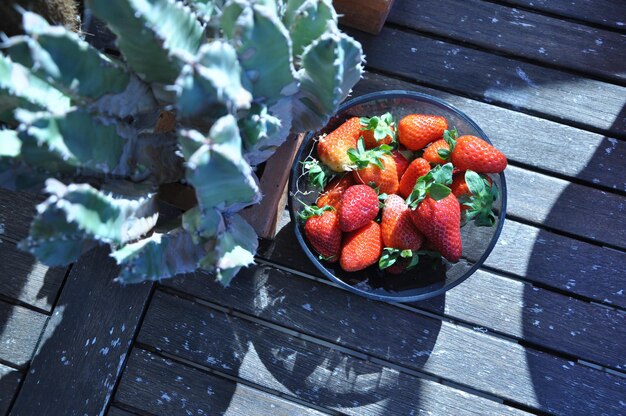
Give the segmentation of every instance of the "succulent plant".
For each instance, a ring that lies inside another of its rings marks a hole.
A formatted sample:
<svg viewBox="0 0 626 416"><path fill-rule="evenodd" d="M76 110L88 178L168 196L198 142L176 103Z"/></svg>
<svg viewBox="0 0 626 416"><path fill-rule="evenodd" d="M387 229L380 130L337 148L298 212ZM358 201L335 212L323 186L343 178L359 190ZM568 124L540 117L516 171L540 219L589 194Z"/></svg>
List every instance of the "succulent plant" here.
<svg viewBox="0 0 626 416"><path fill-rule="evenodd" d="M337 16L329 0L186 1L164 0L86 0L86 7L115 34L121 57L107 56L89 45L78 35L27 11L23 15L24 35L4 39L0 59L0 139L0 186L12 189L44 189L48 197L38 208L28 236L19 246L50 266L74 262L86 249L106 243L120 267L120 282L155 280L200 269L211 272L226 286L239 269L252 263L257 246L257 235L237 212L261 200L255 168L273 154L291 132L314 130L324 125L363 74L361 45L337 29ZM193 187L198 204L164 222L159 190L171 182ZM175 115L171 128L155 128L160 117Z"/></svg>

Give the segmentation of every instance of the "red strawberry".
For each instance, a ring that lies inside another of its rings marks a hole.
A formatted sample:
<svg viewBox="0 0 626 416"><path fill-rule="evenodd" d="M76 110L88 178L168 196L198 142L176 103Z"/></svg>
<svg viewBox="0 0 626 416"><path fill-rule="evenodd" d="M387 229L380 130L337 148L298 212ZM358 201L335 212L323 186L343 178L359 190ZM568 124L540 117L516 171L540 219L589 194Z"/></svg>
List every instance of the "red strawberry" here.
<svg viewBox="0 0 626 416"><path fill-rule="evenodd" d="M360 228L376 218L378 214L379 208L378 195L372 188L366 185L354 185L346 189L342 197L338 211L339 226L342 231L347 232Z"/></svg>
<svg viewBox="0 0 626 416"><path fill-rule="evenodd" d="M348 155L348 150L357 147L357 142L361 134L361 125L358 117L352 117L332 132L325 136L320 138L317 147L319 159L331 169L336 172L343 172L349 170L352 164Z"/></svg>
<svg viewBox="0 0 626 416"><path fill-rule="evenodd" d="M354 180L351 174L346 174L341 177L338 177L331 180L325 188L323 193L317 198L316 205L320 208L327 205L331 206L337 210L339 209L341 198L346 189L355 184Z"/></svg>
<svg viewBox="0 0 626 416"><path fill-rule="evenodd" d="M417 208L411 211L411 218L417 229L421 231L443 257L452 262L456 262L460 259L462 252L462 244L460 230L460 206L456 197L451 192L448 196L437 201L428 196L418 204Z"/></svg>
<svg viewBox="0 0 626 416"><path fill-rule="evenodd" d="M418 178L427 174L431 170L430 165L424 158L418 158L413 160L405 172L400 181L398 192L403 198L407 198L411 193L416 182Z"/></svg>
<svg viewBox="0 0 626 416"><path fill-rule="evenodd" d="M305 236L314 249L326 260L330 262L338 261L340 252L342 235L337 215L330 207L319 208L307 206L300 214L301 218L306 220L304 227Z"/></svg>
<svg viewBox="0 0 626 416"><path fill-rule="evenodd" d="M391 149L388 145L382 145L373 149L365 150L364 141L359 139L356 149L350 149L348 154L356 169L353 173L354 178L356 182L374 186L378 188L380 193L393 194L397 192L399 184L396 167L394 160L390 153Z"/></svg>
<svg viewBox="0 0 626 416"><path fill-rule="evenodd" d="M410 263L410 259L403 258L399 258L390 266L384 269L385 272L392 274L400 274L406 271Z"/></svg>
<svg viewBox="0 0 626 416"><path fill-rule="evenodd" d="M390 113L387 113L379 117L377 116L369 118L364 117L360 119L361 125L361 134L364 140L366 149L374 148L384 144L388 145L392 143L395 135L394 130L394 124L393 119Z"/></svg>
<svg viewBox="0 0 626 416"><path fill-rule="evenodd" d="M409 114L400 120L398 124L398 138L399 142L409 149L415 151L423 149L428 144L432 142L443 138L444 131L448 129L448 122L444 117L440 116L420 114Z"/></svg>
<svg viewBox="0 0 626 416"><path fill-rule="evenodd" d="M398 177L399 182L401 178L404 173L408 167L410 163L401 152L397 150L393 150L391 153L392 156L396 165L396 170Z"/></svg>
<svg viewBox="0 0 626 416"><path fill-rule="evenodd" d="M404 199L397 195L389 195L386 200L382 212L381 229L382 237L385 247L393 248L403 250L411 250L416 251L420 249L423 241L423 236L415 227L411 219L411 211L405 202Z"/></svg>
<svg viewBox="0 0 626 416"><path fill-rule="evenodd" d="M449 150L449 146L447 142L443 139L434 142L429 145L425 150L422 157L431 163L436 164L441 164L446 163L446 160L442 159L438 153L440 149Z"/></svg>
<svg viewBox="0 0 626 416"><path fill-rule="evenodd" d="M458 138L450 156L450 160L455 167L461 170L471 170L478 173L500 173L507 167L507 159L499 150L480 138L470 135L465 135Z"/></svg>
<svg viewBox="0 0 626 416"><path fill-rule="evenodd" d="M371 265L377 263L382 251L382 241L380 227L377 222L371 221L370 223L346 235L340 258L340 265L343 270L350 272L361 270L366 268Z"/></svg>
<svg viewBox="0 0 626 416"><path fill-rule="evenodd" d="M457 172L453 174L453 180L450 186L451 191L458 199L462 197L470 197L472 194L466 182L465 177L466 172ZM492 180L487 175L482 177L487 180L489 184L492 184ZM467 207L462 205L461 208L462 210L467 209Z"/></svg>

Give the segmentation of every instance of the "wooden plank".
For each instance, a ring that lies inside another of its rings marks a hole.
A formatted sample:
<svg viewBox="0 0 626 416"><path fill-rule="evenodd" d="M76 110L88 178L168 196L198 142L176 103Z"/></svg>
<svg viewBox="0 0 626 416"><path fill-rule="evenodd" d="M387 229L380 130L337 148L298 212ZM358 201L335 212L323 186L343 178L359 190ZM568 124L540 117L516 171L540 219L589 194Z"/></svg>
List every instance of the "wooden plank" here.
<svg viewBox="0 0 626 416"><path fill-rule="evenodd" d="M19 371L10 367L0 364L0 414L6 414L19 387L22 376Z"/></svg>
<svg viewBox="0 0 626 416"><path fill-rule="evenodd" d="M50 311L56 299L67 269L63 267L55 267L51 268L37 261L31 254L21 251L12 242L4 241L0 246L0 278L2 282L0 289L0 294L20 301L45 311Z"/></svg>
<svg viewBox="0 0 626 416"><path fill-rule="evenodd" d="M365 2L358 0L333 0L333 5L336 11L340 16L339 20L340 24L359 29L366 32L374 34L378 34L383 26L393 4L394 0L369 0Z"/></svg>
<svg viewBox="0 0 626 416"><path fill-rule="evenodd" d="M507 215L515 216L545 226L590 239L622 248L626 248L626 198L585 186L571 183L563 180L532 172L513 166L508 166L506 172L508 196Z"/></svg>
<svg viewBox="0 0 626 416"><path fill-rule="evenodd" d="M165 352L213 369L243 378L252 383L277 390L318 406L330 408L344 414L370 416L385 414L409 414L414 413L437 414L526 414L519 410L424 379L323 346L287 334L183 299L157 292L144 321L138 340Z"/></svg>
<svg viewBox="0 0 626 416"><path fill-rule="evenodd" d="M626 313L610 309L565 296L484 271L479 270L470 278L460 285L447 292L442 299L433 299L413 304L417 307L436 313L442 313L454 319L469 322L479 330L492 329L513 337L578 358L622 371L626 369L626 360L621 347L626 344ZM443 311L439 310L442 304L446 305Z"/></svg>
<svg viewBox="0 0 626 416"><path fill-rule="evenodd" d="M322 415L322 413L247 386L164 359L142 350L134 349L115 397L116 402L126 404L153 414L168 415L180 414L197 415L214 415L221 414L249 416L254 414L263 415Z"/></svg>
<svg viewBox="0 0 626 416"><path fill-rule="evenodd" d="M137 326L151 291L151 283L123 287L112 280L118 272L106 249L95 249L83 255L73 267L42 338L41 345L34 358L14 407L14 414L59 415L71 408L76 414L99 414L106 409L115 384L121 372Z"/></svg>
<svg viewBox="0 0 626 416"><path fill-rule="evenodd" d="M390 16L388 21L414 29L438 35L503 53L530 59L543 63L583 72L612 81L622 83L626 80L626 50L623 46L626 41L626 35L571 22L527 11L478 0L421 0L418 4L410 0L398 0Z"/></svg>
<svg viewBox="0 0 626 416"><path fill-rule="evenodd" d="M260 181L260 189L263 195L261 202L241 212L241 215L253 226L259 237L270 239L274 237L276 232L276 226L278 218L282 213L287 201L287 184L289 179L290 169L296 154L304 138L304 134L298 134L296 135L291 135L287 138L286 142L281 145L273 156L269 158L265 165Z"/></svg>
<svg viewBox="0 0 626 416"><path fill-rule="evenodd" d="M35 212L35 208L36 204L42 201L43 197L33 194L25 192L15 192L0 188L0 222L4 227L4 231L1 235L0 238L15 242L19 241L27 236L30 228L30 224Z"/></svg>
<svg viewBox="0 0 626 416"><path fill-rule="evenodd" d="M383 27L379 36L373 36L350 30L346 31L361 42L365 51L369 68L409 78L417 82L521 110L569 124L626 138L626 117L617 117L623 110L626 88L578 76L501 56L444 42L416 34Z"/></svg>
<svg viewBox="0 0 626 416"><path fill-rule="evenodd" d="M31 310L23 307L6 303L0 301L0 359L18 367L23 367L27 365L31 358L35 350L38 341L47 319L46 315Z"/></svg>
<svg viewBox="0 0 626 416"><path fill-rule="evenodd" d="M255 267L243 270L229 289L223 289L211 279L196 276L171 280L167 284L211 302L217 303L312 336L417 370L509 400L537 410L556 413L602 413L613 414L626 411L626 404L623 400L626 389L626 379L600 371L475 330L430 318L388 304L368 300L332 286L322 285L275 269L264 267Z"/></svg>
<svg viewBox="0 0 626 416"><path fill-rule="evenodd" d="M509 160L587 182L591 186L600 185L626 192L626 169L622 169L626 155L626 142L619 140L503 108L442 91L429 88L373 73L366 73L364 80L356 84L354 91L355 96L378 91L398 89L420 92L438 97L457 107L471 118L482 128L494 145L503 151ZM551 155L548 157L538 157L538 155Z"/></svg>
<svg viewBox="0 0 626 416"><path fill-rule="evenodd" d="M107 416L134 416L138 415L136 413L132 413L128 411L121 409L118 407L112 406L107 413Z"/></svg>
<svg viewBox="0 0 626 416"><path fill-rule="evenodd" d="M605 26L609 28L623 30L626 28L626 19L624 11L624 3L620 0L595 0L591 1L587 0L499 0L500 2L512 5L532 9L599 25Z"/></svg>

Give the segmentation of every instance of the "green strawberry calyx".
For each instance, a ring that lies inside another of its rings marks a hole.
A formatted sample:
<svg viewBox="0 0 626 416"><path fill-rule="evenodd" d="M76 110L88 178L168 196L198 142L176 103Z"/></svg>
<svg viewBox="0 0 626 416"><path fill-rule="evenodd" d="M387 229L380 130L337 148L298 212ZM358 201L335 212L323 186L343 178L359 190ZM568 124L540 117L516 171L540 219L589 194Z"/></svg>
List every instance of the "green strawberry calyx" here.
<svg viewBox="0 0 626 416"><path fill-rule="evenodd" d="M394 142L395 140L395 131L394 129L395 123L391 114L388 112L380 116L375 116L370 118L364 117L360 117L361 130L370 130L374 132L374 137L376 141L380 141L384 139L388 136L390 136Z"/></svg>
<svg viewBox="0 0 626 416"><path fill-rule="evenodd" d="M301 201L300 201L303 205L303 209L298 212L298 217L303 221L305 221L312 217L316 216L320 216L326 211L335 211L335 208L329 205L326 205L322 207L307 205Z"/></svg>
<svg viewBox="0 0 626 416"><path fill-rule="evenodd" d="M325 165L321 163L316 159L312 157L310 157L300 163L304 164L303 165L303 173L308 176L308 183L320 189L324 189L328 183L334 176L333 172Z"/></svg>
<svg viewBox="0 0 626 416"><path fill-rule="evenodd" d="M400 259L410 259L404 270L410 270L418 265L420 256L441 257L440 253L435 251L423 250L418 250L416 251L407 249L403 250L389 247L385 247L378 263L379 269L383 270L393 265Z"/></svg>
<svg viewBox="0 0 626 416"><path fill-rule="evenodd" d="M481 226L494 226L497 218L492 208L499 195L497 188L484 177L473 171L467 170L465 173L465 181L471 194L459 197L459 202L468 208L465 215L467 220L474 220L476 225Z"/></svg>
<svg viewBox="0 0 626 416"><path fill-rule="evenodd" d="M420 202L424 200L428 196L437 201L441 200L449 195L451 191L447 185L452 184L452 177L453 167L451 163L446 163L446 164L436 166L429 172L418 179L410 195L406 200L407 205L412 209L416 208Z"/></svg>
<svg viewBox="0 0 626 416"><path fill-rule="evenodd" d="M446 161L450 160L450 156L454 149L456 145L456 140L458 137L458 133L455 127L451 130L445 130L443 136L444 139L448 145L450 149L438 149L438 156L442 159Z"/></svg>
<svg viewBox="0 0 626 416"><path fill-rule="evenodd" d="M391 155L392 147L388 145L384 144L372 149L366 150L363 138L361 136L357 143L357 149L352 148L347 151L349 157L355 169L362 169L372 164L384 171L385 167L382 161L382 157L386 155Z"/></svg>

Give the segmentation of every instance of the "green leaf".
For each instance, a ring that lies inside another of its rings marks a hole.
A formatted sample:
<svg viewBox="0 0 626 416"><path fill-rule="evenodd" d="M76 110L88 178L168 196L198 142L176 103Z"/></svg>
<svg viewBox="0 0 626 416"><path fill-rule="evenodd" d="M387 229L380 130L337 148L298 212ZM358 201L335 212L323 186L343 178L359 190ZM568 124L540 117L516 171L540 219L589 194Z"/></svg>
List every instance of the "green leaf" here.
<svg viewBox="0 0 626 416"><path fill-rule="evenodd" d="M395 135L393 128L393 119L390 113L386 113L381 116L376 116L369 118L364 117L360 118L361 130L367 130L374 131L374 138L378 141L382 140L389 136L393 139Z"/></svg>
<svg viewBox="0 0 626 416"><path fill-rule="evenodd" d="M300 201L303 205L303 209L298 213L298 217L303 221L305 221L312 217L316 216L320 216L326 211L335 211L334 207L327 205L320 207L308 205L305 204Z"/></svg>
<svg viewBox="0 0 626 416"><path fill-rule="evenodd" d="M312 158L303 161L303 171L308 177L308 183L318 188L323 190L327 184L334 176L331 170L323 164L318 161L319 160Z"/></svg>
<svg viewBox="0 0 626 416"><path fill-rule="evenodd" d="M438 155L441 159L445 160L449 160L450 155L450 151L447 149L438 149Z"/></svg>
<svg viewBox="0 0 626 416"><path fill-rule="evenodd" d="M479 195L485 192L485 185L483 180L477 173L470 170L467 170L465 174L465 181L471 193L475 195Z"/></svg>
<svg viewBox="0 0 626 416"><path fill-rule="evenodd" d="M435 183L431 185L430 190L430 197L436 201L438 201L445 198L450 194L451 190L447 186L437 183Z"/></svg>
<svg viewBox="0 0 626 416"><path fill-rule="evenodd" d="M439 165L434 168L429 172L432 176L434 183L440 183L438 184L448 185L452 183L452 179L453 165L450 163L443 165Z"/></svg>
<svg viewBox="0 0 626 416"><path fill-rule="evenodd" d="M452 153L456 145L456 140L458 137L458 133L455 127L451 130L445 130L443 136L444 139L449 146L449 150L450 154Z"/></svg>

